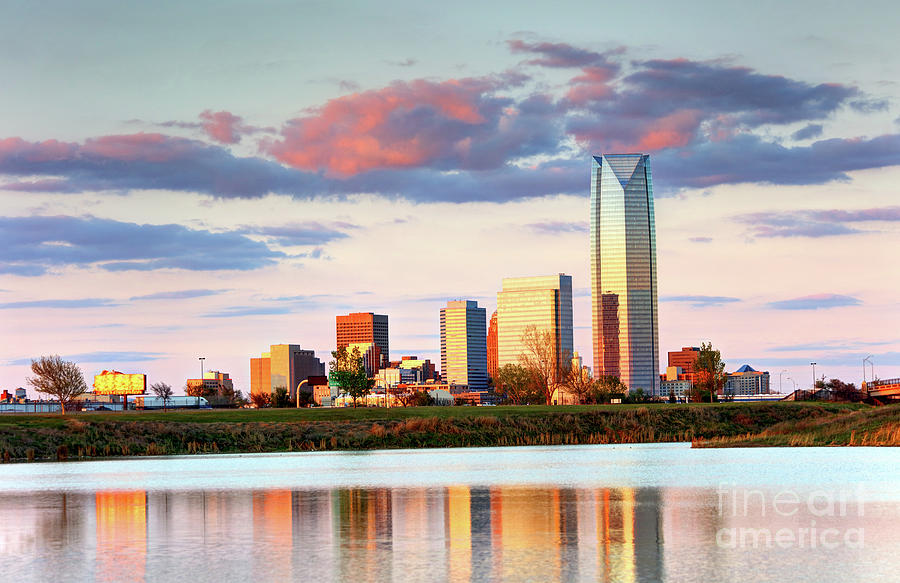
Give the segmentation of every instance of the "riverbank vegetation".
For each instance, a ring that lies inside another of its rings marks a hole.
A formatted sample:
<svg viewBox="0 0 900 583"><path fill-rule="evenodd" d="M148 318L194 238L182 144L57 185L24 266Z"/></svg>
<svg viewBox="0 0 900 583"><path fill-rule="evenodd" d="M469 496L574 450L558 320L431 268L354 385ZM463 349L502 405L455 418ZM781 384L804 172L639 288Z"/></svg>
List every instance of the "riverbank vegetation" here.
<svg viewBox="0 0 900 583"><path fill-rule="evenodd" d="M688 441L712 443L714 439L757 434L784 422L811 423L842 418L852 411L868 409L865 405L792 403L578 406L438 407L314 409L211 410L104 413L84 413L63 417L56 415L0 415L0 457L4 461L57 460L125 456L260 452L531 445L665 442Z"/></svg>
<svg viewBox="0 0 900 583"><path fill-rule="evenodd" d="M900 446L900 406L895 405L875 408L847 409L829 416L811 417L786 420L758 432L749 432L743 435L723 435L708 439L694 439L694 447L772 447L795 446Z"/></svg>

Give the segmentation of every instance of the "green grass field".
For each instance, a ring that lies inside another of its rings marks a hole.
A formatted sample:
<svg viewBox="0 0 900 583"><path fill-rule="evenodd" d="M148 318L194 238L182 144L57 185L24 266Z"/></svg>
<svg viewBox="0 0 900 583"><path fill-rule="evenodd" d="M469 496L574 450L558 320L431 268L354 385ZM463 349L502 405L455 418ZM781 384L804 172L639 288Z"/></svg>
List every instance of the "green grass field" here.
<svg viewBox="0 0 900 583"><path fill-rule="evenodd" d="M112 413L43 414L39 415L7 414L0 416L0 460L22 461L144 455L407 448L571 444L633 443L713 440L758 434L781 423L826 423L869 408L864 405L820 403L725 403L721 404L653 405L456 407L226 410L188 410Z"/></svg>

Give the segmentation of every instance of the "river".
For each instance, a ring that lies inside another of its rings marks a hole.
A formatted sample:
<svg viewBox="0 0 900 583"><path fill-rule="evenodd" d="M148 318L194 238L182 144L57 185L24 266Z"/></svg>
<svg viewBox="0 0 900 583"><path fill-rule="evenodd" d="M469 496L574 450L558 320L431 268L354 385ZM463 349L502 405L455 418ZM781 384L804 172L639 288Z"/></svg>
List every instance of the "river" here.
<svg viewBox="0 0 900 583"><path fill-rule="evenodd" d="M4 581L200 582L374 581L642 581L705 582L726 581L896 581L900 566L900 451L895 448L692 449L687 444L645 444L186 456L0 466L0 578Z"/></svg>

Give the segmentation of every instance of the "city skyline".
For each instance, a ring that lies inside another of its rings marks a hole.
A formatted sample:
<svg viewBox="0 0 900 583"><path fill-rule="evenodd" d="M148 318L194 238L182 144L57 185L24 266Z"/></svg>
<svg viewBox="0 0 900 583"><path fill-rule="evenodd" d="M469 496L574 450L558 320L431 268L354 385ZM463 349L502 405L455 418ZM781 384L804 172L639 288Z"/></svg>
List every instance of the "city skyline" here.
<svg viewBox="0 0 900 583"><path fill-rule="evenodd" d="M813 373L859 383L868 354L879 378L900 377L900 275L892 267L900 240L900 215L895 186L900 180L900 59L888 3L870 3L847 14L807 1L779 7L777 22L770 7L693 2L686 7L651 1L635 28L633 6L609 6L601 28L581 16L593 5L567 2L557 8L491 4L477 20L463 7L450 7L443 19L430 18L414 2L375 7L215 4L139 6L51 2L41 12L24 3L9 5L0 28L0 73L11 82L3 94L0 144L0 339L0 389L25 386L30 358L57 353L79 364L88 378L105 369L148 373L150 380L180 385L197 374L199 356L210 369L231 373L236 388L249 389L248 359L274 343L297 343L327 363L334 348L334 316L362 310L391 315L391 354L440 359L439 308L454 298L470 298L492 314L502 278L562 272L573 276L574 348L592 363L589 237L589 157L607 152L647 152L653 159L658 262L660 352L712 341L732 371L745 363L809 386Z"/></svg>

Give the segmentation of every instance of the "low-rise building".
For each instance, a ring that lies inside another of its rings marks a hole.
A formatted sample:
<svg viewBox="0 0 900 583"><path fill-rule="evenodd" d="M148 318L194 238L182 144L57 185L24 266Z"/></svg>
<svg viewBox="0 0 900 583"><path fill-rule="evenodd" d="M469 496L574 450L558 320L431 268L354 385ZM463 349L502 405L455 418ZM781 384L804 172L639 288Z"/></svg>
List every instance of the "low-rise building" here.
<svg viewBox="0 0 900 583"><path fill-rule="evenodd" d="M186 384L186 389L193 389L202 386L204 395L215 395L221 397L230 397L234 392L233 380L230 378L230 374L212 370L203 373L203 379L187 379Z"/></svg>
<svg viewBox="0 0 900 583"><path fill-rule="evenodd" d="M770 394L769 385L769 375L768 371L759 372L746 364L733 373L728 373L724 389L724 395L728 396Z"/></svg>

